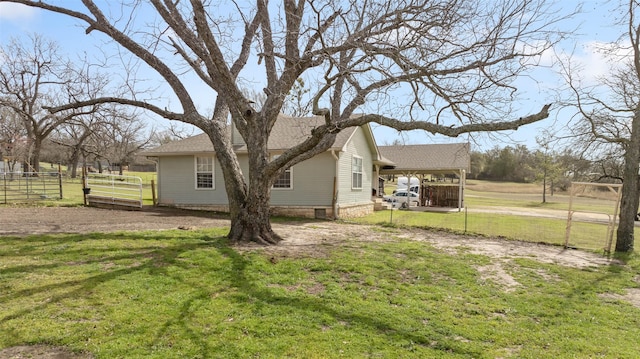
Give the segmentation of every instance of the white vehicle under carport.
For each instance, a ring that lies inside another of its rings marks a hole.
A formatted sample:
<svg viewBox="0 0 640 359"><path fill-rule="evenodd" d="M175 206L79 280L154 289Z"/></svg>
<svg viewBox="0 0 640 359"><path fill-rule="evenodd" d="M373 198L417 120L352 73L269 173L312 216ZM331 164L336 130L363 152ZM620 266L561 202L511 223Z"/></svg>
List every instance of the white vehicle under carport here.
<svg viewBox="0 0 640 359"><path fill-rule="evenodd" d="M388 195L383 197L385 201L390 202L393 208L408 208L409 206L414 207L419 205L419 197L418 193L412 192L408 192L405 190L396 190L392 195Z"/></svg>

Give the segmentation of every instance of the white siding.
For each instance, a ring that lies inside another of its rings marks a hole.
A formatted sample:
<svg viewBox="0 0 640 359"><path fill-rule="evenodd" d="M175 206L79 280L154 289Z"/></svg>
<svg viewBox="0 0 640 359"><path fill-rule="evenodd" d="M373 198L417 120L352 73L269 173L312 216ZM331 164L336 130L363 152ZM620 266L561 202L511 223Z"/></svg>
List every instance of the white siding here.
<svg viewBox="0 0 640 359"><path fill-rule="evenodd" d="M193 155L187 156L174 156L160 157L158 164L158 200L160 204L172 205L191 204L207 205L216 204L227 204L227 197L222 176L222 172L218 162L214 160L214 185L215 189L195 189L195 160Z"/></svg>
<svg viewBox="0 0 640 359"><path fill-rule="evenodd" d="M372 188L372 151L363 131L359 126L354 133L351 139L347 144L345 151L340 153L339 164L339 184L338 201L339 205L346 205L371 202ZM362 189L357 189L352 188L352 159L354 155L362 158Z"/></svg>
<svg viewBox="0 0 640 359"><path fill-rule="evenodd" d="M278 206L331 206L332 202L334 177L335 175L335 161L329 152L325 152L305 161L293 166L293 189L272 189L271 194L271 204Z"/></svg>
<svg viewBox="0 0 640 359"><path fill-rule="evenodd" d="M195 189L195 177L194 156L174 156L160 157L158 167L158 200L160 204L171 205L223 205L228 203L222 171L218 161L214 161L215 165L214 174L214 183L215 189ZM271 195L271 204L279 206L331 206L335 171L335 162L331 154L327 152L293 166L293 189L273 189ZM243 173L248 173L248 159L246 155L239 155L239 160Z"/></svg>
<svg viewBox="0 0 640 359"><path fill-rule="evenodd" d="M215 160L214 179L215 189L195 189L195 167L193 155L160 157L158 164L158 200L160 204L171 205L224 205L228 204L222 171L217 160ZM271 204L275 206L286 206L327 207L332 205L334 181L336 174L336 162L331 152L325 152L313 158L293 166L293 189L272 189L271 196ZM372 149L362 128L357 128L343 152L339 152L338 201L338 206L346 206L371 203L372 181ZM352 159L354 155L362 158L362 188L357 189L352 188ZM248 161L246 153L238 156L240 164L245 177L248 173Z"/></svg>

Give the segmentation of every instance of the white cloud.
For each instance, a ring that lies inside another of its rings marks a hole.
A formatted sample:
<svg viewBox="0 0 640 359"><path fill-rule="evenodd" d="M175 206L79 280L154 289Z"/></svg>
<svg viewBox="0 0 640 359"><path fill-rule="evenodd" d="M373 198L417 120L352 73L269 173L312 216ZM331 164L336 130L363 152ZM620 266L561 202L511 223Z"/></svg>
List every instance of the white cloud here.
<svg viewBox="0 0 640 359"><path fill-rule="evenodd" d="M25 5L12 3L0 3L0 19L4 20L15 21L24 20L28 20L33 18L37 12L37 9Z"/></svg>
<svg viewBox="0 0 640 359"><path fill-rule="evenodd" d="M633 57L630 48L622 48L616 44L594 41L585 43L582 47L582 52L574 57L582 70L582 77L589 82L598 82L598 79L609 74L618 67Z"/></svg>

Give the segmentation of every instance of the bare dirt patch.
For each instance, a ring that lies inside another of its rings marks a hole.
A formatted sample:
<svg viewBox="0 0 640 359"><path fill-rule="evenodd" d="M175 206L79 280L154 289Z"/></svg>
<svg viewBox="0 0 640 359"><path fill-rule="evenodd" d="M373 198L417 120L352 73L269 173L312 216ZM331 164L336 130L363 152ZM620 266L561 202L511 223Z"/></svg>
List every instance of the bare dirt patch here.
<svg viewBox="0 0 640 359"><path fill-rule="evenodd" d="M33 345L29 346L18 346L4 349L0 349L0 359L31 359L35 358L40 359L90 359L94 357L87 353L74 353L64 348L45 345Z"/></svg>
<svg viewBox="0 0 640 359"><path fill-rule="evenodd" d="M515 289L522 284L518 282L505 270L500 262L496 262L489 265L478 267L476 268L480 274L483 280L489 280L495 282L503 287L506 292L511 292L515 290Z"/></svg>
<svg viewBox="0 0 640 359"><path fill-rule="evenodd" d="M625 301L629 303L638 308L640 308L640 288L630 288L625 291L627 292L623 294L605 293L600 296L603 298L616 300Z"/></svg>
<svg viewBox="0 0 640 359"><path fill-rule="evenodd" d="M115 210L86 207L24 207L0 206L0 235L9 235L22 236L38 234L73 233L80 233L172 229L192 229L205 227L228 226L229 222L227 219L216 217L209 213L194 211L188 211L166 208L158 208L150 207L137 211Z"/></svg>

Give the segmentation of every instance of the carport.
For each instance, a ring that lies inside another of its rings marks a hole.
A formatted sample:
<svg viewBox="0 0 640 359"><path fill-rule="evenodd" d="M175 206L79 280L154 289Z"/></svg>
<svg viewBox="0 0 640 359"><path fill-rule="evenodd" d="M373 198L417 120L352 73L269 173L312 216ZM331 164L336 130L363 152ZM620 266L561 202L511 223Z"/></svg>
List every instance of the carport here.
<svg viewBox="0 0 640 359"><path fill-rule="evenodd" d="M379 146L380 155L394 164L379 167L379 175L392 175L420 178L421 188L421 205L454 208L461 210L464 206L464 190L466 179L466 174L470 169L470 143L464 143L446 144L411 145L389 146ZM459 179L457 184L447 184L443 179Z"/></svg>

